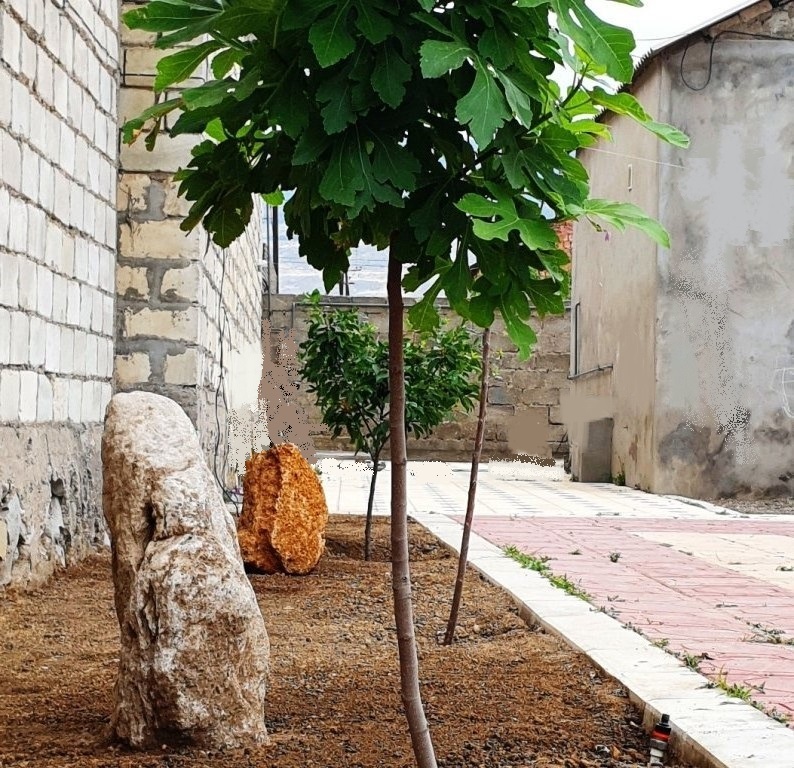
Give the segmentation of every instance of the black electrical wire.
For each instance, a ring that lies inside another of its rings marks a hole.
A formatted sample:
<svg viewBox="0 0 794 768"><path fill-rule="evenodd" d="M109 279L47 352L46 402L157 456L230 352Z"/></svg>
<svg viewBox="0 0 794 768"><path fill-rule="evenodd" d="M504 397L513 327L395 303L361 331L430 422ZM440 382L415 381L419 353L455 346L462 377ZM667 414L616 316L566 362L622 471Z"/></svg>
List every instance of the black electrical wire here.
<svg viewBox="0 0 794 768"><path fill-rule="evenodd" d="M754 39L777 41L792 41L794 38L769 35L758 33L754 33L732 30L724 30L711 37L710 44L707 79L702 86L693 86L686 78L684 74L684 68L686 57L692 42L691 38L687 42L685 49L682 55L679 67L679 72L681 80L687 88L693 91L703 91L709 84L712 76L714 48L717 41L724 35L732 35Z"/></svg>

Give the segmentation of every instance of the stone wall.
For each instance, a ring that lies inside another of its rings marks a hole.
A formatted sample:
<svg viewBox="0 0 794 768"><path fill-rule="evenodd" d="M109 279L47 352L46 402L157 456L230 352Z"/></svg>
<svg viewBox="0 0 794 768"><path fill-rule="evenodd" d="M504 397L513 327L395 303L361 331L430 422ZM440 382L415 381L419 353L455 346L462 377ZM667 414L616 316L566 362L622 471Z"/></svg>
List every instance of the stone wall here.
<svg viewBox="0 0 794 768"><path fill-rule="evenodd" d="M119 226L119 254L116 274L118 333L115 366L116 385L120 391L139 389L164 394L180 403L198 429L201 443L218 476L223 478L226 450L227 380L234 372L230 367L231 351L251 347L258 357L261 332L261 279L256 264L261 258L261 209L257 209L245 236L223 252L210 242L203 228L185 234L179 226L190 205L178 196L172 173L188 162L196 136L182 136L175 139L160 138L154 152L148 152L141 141L122 147L118 202ZM157 61L164 53L153 48L154 35L122 29L123 60L120 105L121 120L130 119L154 102L152 87ZM193 80L197 83L206 74L199 71Z"/></svg>
<svg viewBox="0 0 794 768"><path fill-rule="evenodd" d="M492 329L492 343L494 370L491 382L484 454L487 458L504 458L523 453L548 457L565 455L567 451L566 435L559 412L560 390L566 387L569 368L569 312L565 316L549 317L534 322L539 337L535 352L528 362L520 362L500 320ZM265 392L269 411L284 407L293 419L296 413L303 419L316 450L350 450L349 442L343 438L333 440L324 429L312 397L296 383L295 354L306 333L306 314L299 295L272 296L270 359L265 364L272 373L270 391ZM454 420L440 426L427 438L409 440L409 456L420 459L469 460L471 453L476 423L476 412L458 414ZM330 307L353 307L358 309L385 334L387 325L387 307L385 298L340 298L328 296L324 301ZM450 309L442 304L442 316L453 319Z"/></svg>
<svg viewBox="0 0 794 768"><path fill-rule="evenodd" d="M99 441L104 410L110 397L113 355L116 167L117 159L116 86L118 70L118 5L108 0L76 0L67 4L43 0L9 0L0 5L0 347L0 586L39 581L60 565L76 560L105 536L98 503L100 490Z"/></svg>

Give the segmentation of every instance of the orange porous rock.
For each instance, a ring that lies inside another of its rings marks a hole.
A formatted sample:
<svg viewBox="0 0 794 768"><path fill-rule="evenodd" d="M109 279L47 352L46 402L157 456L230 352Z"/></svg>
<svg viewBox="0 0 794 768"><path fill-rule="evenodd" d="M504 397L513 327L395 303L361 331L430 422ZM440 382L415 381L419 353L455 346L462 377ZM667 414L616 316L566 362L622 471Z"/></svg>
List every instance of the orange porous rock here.
<svg viewBox="0 0 794 768"><path fill-rule="evenodd" d="M246 470L243 481L243 507L238 526L238 537L244 562L248 568L267 573L307 574L315 567L324 549L328 510L322 487L318 477L296 446L288 443L275 446L266 451L255 454L246 461Z"/></svg>

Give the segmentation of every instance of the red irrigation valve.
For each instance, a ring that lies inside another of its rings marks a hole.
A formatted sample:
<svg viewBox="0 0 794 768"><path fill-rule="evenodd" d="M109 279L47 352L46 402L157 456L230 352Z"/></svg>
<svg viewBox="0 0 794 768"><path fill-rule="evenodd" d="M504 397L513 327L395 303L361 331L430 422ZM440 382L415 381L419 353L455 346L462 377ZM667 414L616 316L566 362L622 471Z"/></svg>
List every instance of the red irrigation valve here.
<svg viewBox="0 0 794 768"><path fill-rule="evenodd" d="M664 759L667 749L671 732L671 727L668 714L662 714L661 719L654 727L651 733L650 742L650 755L649 768L658 768L664 765Z"/></svg>

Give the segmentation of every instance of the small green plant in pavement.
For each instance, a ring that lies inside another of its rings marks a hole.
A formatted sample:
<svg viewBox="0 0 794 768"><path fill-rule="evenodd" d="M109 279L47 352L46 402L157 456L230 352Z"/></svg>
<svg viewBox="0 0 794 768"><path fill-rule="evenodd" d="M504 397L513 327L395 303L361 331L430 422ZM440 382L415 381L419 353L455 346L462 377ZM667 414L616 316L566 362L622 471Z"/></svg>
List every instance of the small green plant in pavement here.
<svg viewBox="0 0 794 768"><path fill-rule="evenodd" d="M549 558L530 555L525 554L512 545L507 545L503 550L506 555L517 562L524 568L535 571L544 577L554 586L573 596L586 600L590 600L589 594L565 575L555 575L547 565Z"/></svg>

